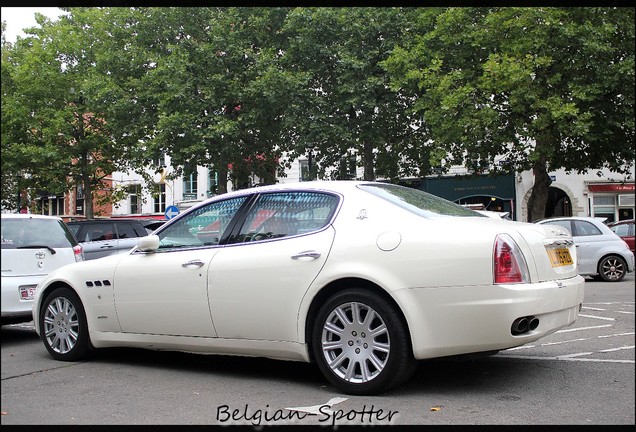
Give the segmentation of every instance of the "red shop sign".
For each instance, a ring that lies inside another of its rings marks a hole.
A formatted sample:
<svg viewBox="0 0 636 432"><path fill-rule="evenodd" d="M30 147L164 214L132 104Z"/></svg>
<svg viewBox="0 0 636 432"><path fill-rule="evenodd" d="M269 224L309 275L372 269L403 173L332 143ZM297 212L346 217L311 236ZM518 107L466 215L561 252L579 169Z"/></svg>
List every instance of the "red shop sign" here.
<svg viewBox="0 0 636 432"><path fill-rule="evenodd" d="M617 184L600 184L588 185L589 191L594 192L620 192L618 193L627 192L632 192L636 191L634 183L621 184Z"/></svg>

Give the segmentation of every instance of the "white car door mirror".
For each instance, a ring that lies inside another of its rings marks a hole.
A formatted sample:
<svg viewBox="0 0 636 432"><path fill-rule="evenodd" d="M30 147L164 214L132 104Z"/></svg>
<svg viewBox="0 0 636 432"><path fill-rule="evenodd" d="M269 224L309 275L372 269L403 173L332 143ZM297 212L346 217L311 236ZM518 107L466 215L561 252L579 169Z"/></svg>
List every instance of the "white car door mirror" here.
<svg viewBox="0 0 636 432"><path fill-rule="evenodd" d="M150 252L154 251L158 249L160 244L160 238L156 235L149 235L140 238L137 246L137 250L144 252Z"/></svg>

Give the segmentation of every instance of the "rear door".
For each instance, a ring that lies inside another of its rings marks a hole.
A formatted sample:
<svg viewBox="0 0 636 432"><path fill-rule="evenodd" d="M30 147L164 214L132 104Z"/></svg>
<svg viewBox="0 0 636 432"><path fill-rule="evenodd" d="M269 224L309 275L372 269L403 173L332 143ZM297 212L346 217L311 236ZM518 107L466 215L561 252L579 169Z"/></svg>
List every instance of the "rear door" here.
<svg viewBox="0 0 636 432"><path fill-rule="evenodd" d="M118 245L115 228L113 223L109 221L95 221L82 224L78 236L78 240L84 249L84 253L85 259L90 260L108 256L116 253Z"/></svg>
<svg viewBox="0 0 636 432"><path fill-rule="evenodd" d="M582 274L596 274L598 263L603 252L602 251L607 244L607 237L595 225L588 221L576 220L572 220L572 230L573 238L578 249L579 259L579 272Z"/></svg>

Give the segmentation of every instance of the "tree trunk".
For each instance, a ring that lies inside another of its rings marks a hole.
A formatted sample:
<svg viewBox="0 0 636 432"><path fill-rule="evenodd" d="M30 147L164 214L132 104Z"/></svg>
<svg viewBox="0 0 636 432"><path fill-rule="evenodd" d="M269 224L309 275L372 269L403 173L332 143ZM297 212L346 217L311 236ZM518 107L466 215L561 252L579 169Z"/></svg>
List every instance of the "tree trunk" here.
<svg viewBox="0 0 636 432"><path fill-rule="evenodd" d="M228 176L228 171L227 162L221 157L221 162L218 167L217 172L218 170L218 178L217 193L222 194L227 192Z"/></svg>
<svg viewBox="0 0 636 432"><path fill-rule="evenodd" d="M364 176L364 180L369 181L375 181L374 160L373 146L371 142L365 141L363 145L363 156Z"/></svg>
<svg viewBox="0 0 636 432"><path fill-rule="evenodd" d="M547 171L546 155L541 155L538 161L534 164L532 169L534 176L534 183L528 203L528 221L532 222L545 217L546 205L548 197L548 191L549 187L552 182Z"/></svg>

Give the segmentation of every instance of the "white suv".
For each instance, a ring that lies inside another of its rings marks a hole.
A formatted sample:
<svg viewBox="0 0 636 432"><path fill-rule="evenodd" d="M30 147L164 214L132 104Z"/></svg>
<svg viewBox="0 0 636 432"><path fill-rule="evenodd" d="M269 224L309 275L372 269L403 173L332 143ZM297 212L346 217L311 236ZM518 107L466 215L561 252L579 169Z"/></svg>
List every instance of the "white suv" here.
<svg viewBox="0 0 636 432"><path fill-rule="evenodd" d="M1 214L1 325L32 320L32 301L34 292L37 285L48 273L62 266L84 260L82 248L77 242L68 228L59 217L28 214Z"/></svg>

